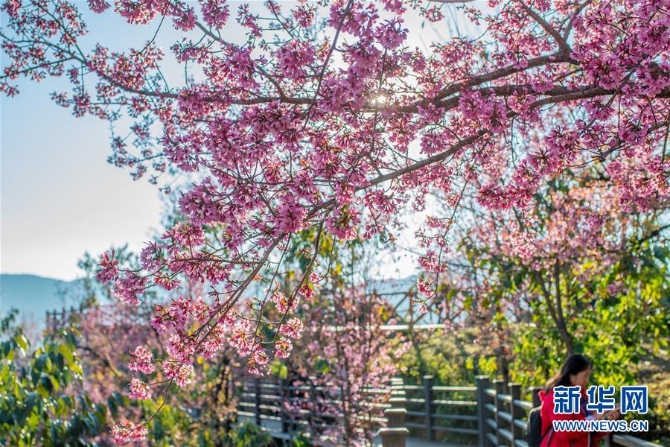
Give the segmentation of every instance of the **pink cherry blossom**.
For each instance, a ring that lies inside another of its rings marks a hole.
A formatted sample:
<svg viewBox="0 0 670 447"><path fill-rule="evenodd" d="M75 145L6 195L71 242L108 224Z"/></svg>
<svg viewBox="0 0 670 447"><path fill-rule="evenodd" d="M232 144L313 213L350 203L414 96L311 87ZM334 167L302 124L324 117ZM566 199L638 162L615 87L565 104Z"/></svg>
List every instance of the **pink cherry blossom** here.
<svg viewBox="0 0 670 447"><path fill-rule="evenodd" d="M184 387L190 383L193 378L193 374L194 370L192 365L188 364L182 364L175 362L167 362L163 364L163 368L166 378L174 380L177 386Z"/></svg>
<svg viewBox="0 0 670 447"><path fill-rule="evenodd" d="M133 371L137 371L146 374L150 374L155 371L155 366L153 363L153 357L152 353L142 346L138 346L135 350L131 355L134 360L128 364L128 368Z"/></svg>
<svg viewBox="0 0 670 447"><path fill-rule="evenodd" d="M97 279L102 282L114 281L118 278L119 274L118 269L118 261L114 257L114 253L113 251L110 253L103 253L101 256L101 260L99 264L100 268L97 274Z"/></svg>
<svg viewBox="0 0 670 447"><path fill-rule="evenodd" d="M126 420L122 420L120 424L112 426L112 434L114 441L119 444L124 444L133 441L137 442L145 440L147 436L148 430L143 424L135 424Z"/></svg>
<svg viewBox="0 0 670 447"><path fill-rule="evenodd" d="M303 324L301 320L295 317L290 319L285 323L281 326L280 331L281 334L285 335L290 338L297 339L301 338L301 334L303 329Z"/></svg>
<svg viewBox="0 0 670 447"><path fill-rule="evenodd" d="M150 386L136 378L133 378L129 385L129 397L135 399L150 399L151 395Z"/></svg>

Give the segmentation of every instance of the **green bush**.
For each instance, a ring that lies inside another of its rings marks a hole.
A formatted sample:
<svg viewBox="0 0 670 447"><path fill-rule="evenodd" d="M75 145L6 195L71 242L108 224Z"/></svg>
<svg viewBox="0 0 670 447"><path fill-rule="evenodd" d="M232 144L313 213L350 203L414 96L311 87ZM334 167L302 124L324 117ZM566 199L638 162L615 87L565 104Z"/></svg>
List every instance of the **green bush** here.
<svg viewBox="0 0 670 447"><path fill-rule="evenodd" d="M90 445L86 440L101 433L106 428L107 410L106 405L93 403L87 394L80 390L83 372L81 364L75 352L75 334L69 331L63 331L46 338L43 344L29 354L30 344L20 329L12 326L17 312L13 311L0 322L3 340L0 344L0 444L19 447L37 445L47 447L55 445L69 445L73 446Z"/></svg>
<svg viewBox="0 0 670 447"><path fill-rule="evenodd" d="M273 439L269 433L262 430L262 428L250 421L246 421L240 423L232 435L232 445L235 447L269 447L274 445Z"/></svg>

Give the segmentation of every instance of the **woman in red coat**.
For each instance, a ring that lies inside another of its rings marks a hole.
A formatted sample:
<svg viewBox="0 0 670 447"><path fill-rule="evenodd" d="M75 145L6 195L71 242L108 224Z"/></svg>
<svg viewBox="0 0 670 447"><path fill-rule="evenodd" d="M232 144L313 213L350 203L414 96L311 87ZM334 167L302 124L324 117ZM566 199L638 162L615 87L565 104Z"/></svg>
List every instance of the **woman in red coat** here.
<svg viewBox="0 0 670 447"><path fill-rule="evenodd" d="M541 447L592 447L597 446L597 441L607 435L602 432L574 431L554 431L552 423L556 420L598 420L606 418L615 419L620 415L618 409L600 414L586 410L588 399L586 392L586 387L589 381L592 370L592 362L584 356L579 354L573 354L567 358L559 373L547 382L544 390L539 392L542 403L541 415L542 423L542 437ZM580 386L580 409L578 413L564 414L554 414L554 389L559 386L569 387Z"/></svg>

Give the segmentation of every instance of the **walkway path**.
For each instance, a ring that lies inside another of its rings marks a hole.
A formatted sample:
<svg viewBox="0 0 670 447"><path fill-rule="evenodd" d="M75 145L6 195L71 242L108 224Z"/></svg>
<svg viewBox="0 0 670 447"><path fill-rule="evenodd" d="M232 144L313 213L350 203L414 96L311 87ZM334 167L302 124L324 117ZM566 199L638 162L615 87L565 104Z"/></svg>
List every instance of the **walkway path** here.
<svg viewBox="0 0 670 447"><path fill-rule="evenodd" d="M271 433L274 438L289 440L289 436L287 433L283 433L281 427L281 422L278 420L274 420L262 419L262 425L263 429ZM413 438L406 438L406 447L468 447L462 445L437 442L430 442L425 440ZM254 418L252 414L243 412L238 412L238 418L240 421L245 420L254 421ZM373 439L373 447L382 447L381 438L378 436Z"/></svg>
<svg viewBox="0 0 670 447"><path fill-rule="evenodd" d="M461 445L455 444L451 444L436 442L430 442L422 439L412 438L406 438L406 447L468 447ZM373 447L382 447L381 440L378 435L377 437L373 439Z"/></svg>

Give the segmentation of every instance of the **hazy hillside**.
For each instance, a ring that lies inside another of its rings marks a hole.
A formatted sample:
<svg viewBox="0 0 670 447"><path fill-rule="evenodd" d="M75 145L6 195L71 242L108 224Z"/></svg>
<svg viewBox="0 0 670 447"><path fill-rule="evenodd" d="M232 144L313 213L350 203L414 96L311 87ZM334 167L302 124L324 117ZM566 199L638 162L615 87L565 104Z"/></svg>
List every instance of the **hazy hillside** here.
<svg viewBox="0 0 670 447"><path fill-rule="evenodd" d="M77 281L66 281L25 274L0 274L0 314L4 314L12 308L18 308L21 315L27 317L31 316L38 321L44 320L46 310L60 309L65 305L71 305L71 300L65 299L67 292L75 289L78 285Z"/></svg>
<svg viewBox="0 0 670 447"><path fill-rule="evenodd" d="M82 286L80 280L66 281L25 274L0 274L0 315L4 314L12 308L17 308L20 312L20 320L27 319L34 322L41 327L44 322L46 310L59 310L77 303L82 295ZM416 275L401 279L379 280L371 281L367 286L368 291L374 290L386 296L393 305L397 305L407 290L416 285ZM408 303L404 302L398 309L401 314L406 312ZM159 290L159 296L166 293Z"/></svg>

